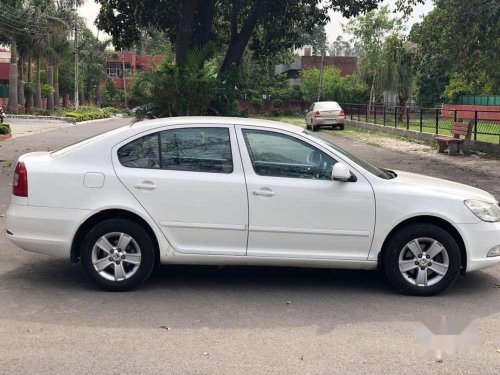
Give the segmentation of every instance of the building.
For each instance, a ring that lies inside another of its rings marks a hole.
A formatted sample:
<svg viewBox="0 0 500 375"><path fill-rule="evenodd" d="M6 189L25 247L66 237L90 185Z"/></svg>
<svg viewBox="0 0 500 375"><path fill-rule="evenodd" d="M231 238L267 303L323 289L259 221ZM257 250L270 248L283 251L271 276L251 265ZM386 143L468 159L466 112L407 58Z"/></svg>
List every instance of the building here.
<svg viewBox="0 0 500 375"><path fill-rule="evenodd" d="M9 91L8 87L9 81L10 53L10 51L4 49L0 49L0 106L6 107L8 103Z"/></svg>
<svg viewBox="0 0 500 375"><path fill-rule="evenodd" d="M125 84L127 88L133 82L134 78L138 73L151 70L152 69L160 64L162 57L160 56L136 55L135 52L116 52L108 55L107 64L107 75L113 79L114 84L117 89L123 89ZM125 79L123 75L123 67L125 67Z"/></svg>
<svg viewBox="0 0 500 375"><path fill-rule="evenodd" d="M296 84L300 82L300 72L303 70L313 68L321 68L322 60L323 59L323 66L328 67L332 66L338 68L341 76L346 76L351 75L356 72L357 64L357 57L351 56L326 56L322 59L322 56L312 56L312 49L309 45L298 51L299 56L296 56L291 64L280 64L275 67L275 74L285 74L289 83L292 84Z"/></svg>

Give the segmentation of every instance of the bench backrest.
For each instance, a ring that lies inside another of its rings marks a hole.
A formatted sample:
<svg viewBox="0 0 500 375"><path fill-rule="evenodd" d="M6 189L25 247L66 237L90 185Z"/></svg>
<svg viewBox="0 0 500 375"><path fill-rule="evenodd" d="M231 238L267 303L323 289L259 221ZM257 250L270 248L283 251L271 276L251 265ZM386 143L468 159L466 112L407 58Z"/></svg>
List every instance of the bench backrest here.
<svg viewBox="0 0 500 375"><path fill-rule="evenodd" d="M471 135L472 125L473 125L473 121L468 121L464 122L454 122L452 125L451 132L455 138L460 138L461 134L462 135L467 139L469 139Z"/></svg>

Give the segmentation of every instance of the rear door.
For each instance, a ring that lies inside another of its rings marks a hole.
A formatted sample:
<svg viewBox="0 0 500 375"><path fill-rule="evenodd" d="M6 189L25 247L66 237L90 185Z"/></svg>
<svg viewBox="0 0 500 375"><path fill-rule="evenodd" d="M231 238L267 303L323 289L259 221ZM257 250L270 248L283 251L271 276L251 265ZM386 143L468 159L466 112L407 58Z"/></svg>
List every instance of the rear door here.
<svg viewBox="0 0 500 375"><path fill-rule="evenodd" d="M113 162L119 178L160 227L171 245L179 252L193 254L246 255L248 215L248 201L244 176L237 144L234 125L195 125L172 127L138 136L116 146L113 150Z"/></svg>

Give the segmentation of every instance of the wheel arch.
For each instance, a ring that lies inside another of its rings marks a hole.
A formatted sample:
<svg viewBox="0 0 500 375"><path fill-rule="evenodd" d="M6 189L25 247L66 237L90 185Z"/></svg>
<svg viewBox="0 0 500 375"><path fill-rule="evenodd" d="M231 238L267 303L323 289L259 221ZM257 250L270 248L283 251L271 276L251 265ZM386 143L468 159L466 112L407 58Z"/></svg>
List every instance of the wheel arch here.
<svg viewBox="0 0 500 375"><path fill-rule="evenodd" d="M464 273L467 268L467 252L465 243L459 231L448 221L440 217L429 215L424 215L420 216L417 216L406 219L395 226L387 235L382 245L381 250L378 255L378 263L381 268L383 264L383 258L386 250L387 244L392 236L402 228L409 225L418 224L433 224L440 227L450 233L457 243L459 247L461 255L461 273Z"/></svg>
<svg viewBox="0 0 500 375"><path fill-rule="evenodd" d="M78 263L80 256L80 245L86 233L94 226L98 223L108 219L115 218L128 219L137 223L145 229L150 236L155 246L156 255L158 261L160 256L160 248L158 238L148 222L136 213L123 209L107 209L98 212L86 219L79 227L73 237L70 253L70 261L73 263Z"/></svg>

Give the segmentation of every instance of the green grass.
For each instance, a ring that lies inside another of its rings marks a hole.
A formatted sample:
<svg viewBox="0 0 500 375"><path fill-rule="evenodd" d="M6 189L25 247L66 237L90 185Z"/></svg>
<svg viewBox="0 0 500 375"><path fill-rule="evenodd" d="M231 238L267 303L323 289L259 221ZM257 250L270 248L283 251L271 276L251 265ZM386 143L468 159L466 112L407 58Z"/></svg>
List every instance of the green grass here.
<svg viewBox="0 0 500 375"><path fill-rule="evenodd" d="M440 118L438 134L440 135L451 136L451 128L453 121L451 118L447 119ZM428 118L422 120L422 132L432 134L436 134L436 122L434 118ZM496 124L492 122L484 121L478 121L478 130L481 132L494 132L497 128L500 132L500 124ZM397 128L411 130L419 132L421 131L419 120L415 121L411 120L407 126L406 119L402 122L397 122ZM480 141L492 143L500 143L500 135L477 134L477 140ZM383 125L383 117L377 117L376 122L373 116L370 116L367 122L365 117L361 116L359 120L363 122L375 123L379 125ZM393 116L387 116L385 127L396 127ZM353 120L357 120L357 116L353 116ZM472 134L471 139L474 139Z"/></svg>

